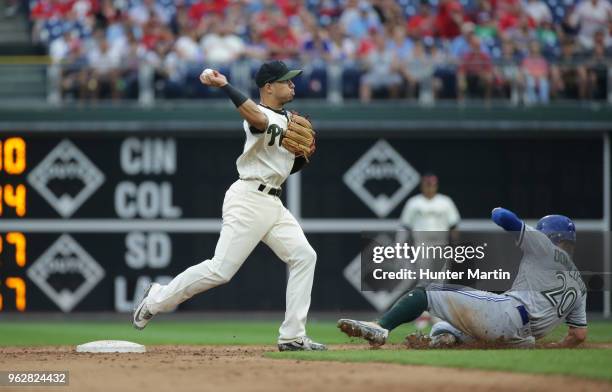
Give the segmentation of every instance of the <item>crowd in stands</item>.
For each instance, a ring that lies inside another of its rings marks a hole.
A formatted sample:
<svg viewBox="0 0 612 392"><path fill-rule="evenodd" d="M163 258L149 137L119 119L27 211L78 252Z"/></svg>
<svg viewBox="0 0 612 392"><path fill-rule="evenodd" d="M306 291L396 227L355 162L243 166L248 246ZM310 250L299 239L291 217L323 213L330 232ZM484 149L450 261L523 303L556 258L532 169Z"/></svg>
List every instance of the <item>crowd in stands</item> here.
<svg viewBox="0 0 612 392"><path fill-rule="evenodd" d="M65 96L77 99L133 98L138 94L139 70L144 63L154 70L156 95L167 98L187 98L207 96L212 93L198 84L197 76L204 66L217 68L232 75L238 69L253 71L263 60L280 59L306 70L296 87L303 97L325 97L330 80L329 66L339 67L342 95L366 101L382 97L414 99L425 89L438 98L464 99L474 97L511 99L517 103L533 104L566 99L607 99L608 67L612 67L612 6L609 0L449 0L75 0L31 0L29 6L33 40L46 45L53 63L62 65L62 90Z"/></svg>

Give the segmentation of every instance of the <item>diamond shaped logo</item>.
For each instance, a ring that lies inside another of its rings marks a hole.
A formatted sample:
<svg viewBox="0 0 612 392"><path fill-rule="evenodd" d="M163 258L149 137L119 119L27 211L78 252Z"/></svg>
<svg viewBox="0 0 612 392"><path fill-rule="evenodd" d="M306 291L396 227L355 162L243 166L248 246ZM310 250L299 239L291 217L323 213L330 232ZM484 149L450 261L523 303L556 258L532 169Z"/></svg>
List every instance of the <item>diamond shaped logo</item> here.
<svg viewBox="0 0 612 392"><path fill-rule="evenodd" d="M28 176L28 181L57 212L64 218L70 217L100 186L104 182L105 176L70 140L64 140L54 148Z"/></svg>
<svg viewBox="0 0 612 392"><path fill-rule="evenodd" d="M385 217L417 186L420 180L420 175L391 145L384 140L380 140L361 157L345 174L343 178L346 185L380 218Z"/></svg>
<svg viewBox="0 0 612 392"><path fill-rule="evenodd" d="M379 312L386 311L400 296L413 287L415 282L410 280L399 280L395 286L390 290L386 290L382 289L378 290L365 290L362 286L362 271L361 254L357 254L357 256L347 265L343 271L343 275L352 286ZM375 242L387 244L391 242L391 238L382 236L375 238Z"/></svg>
<svg viewBox="0 0 612 392"><path fill-rule="evenodd" d="M104 277L105 272L102 268L70 235L64 234L44 253L37 259L27 271L28 277L64 312L70 312L99 282Z"/></svg>

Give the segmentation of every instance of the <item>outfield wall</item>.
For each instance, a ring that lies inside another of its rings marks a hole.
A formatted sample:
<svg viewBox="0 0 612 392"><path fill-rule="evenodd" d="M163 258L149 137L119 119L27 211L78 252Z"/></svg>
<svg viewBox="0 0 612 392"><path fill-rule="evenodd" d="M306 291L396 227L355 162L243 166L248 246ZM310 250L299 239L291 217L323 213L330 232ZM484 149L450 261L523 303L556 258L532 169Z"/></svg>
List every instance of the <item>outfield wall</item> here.
<svg viewBox="0 0 612 392"><path fill-rule="evenodd" d="M25 141L27 165L21 173L0 172L3 186L26 187L25 213L5 201L0 224L3 242L0 288L4 312L19 309L19 298L26 298L25 311L131 311L135 295L153 279L163 281L212 255L220 226L221 206L225 190L237 177L234 161L242 149L243 135L236 120L216 128L204 121L199 131L191 123L147 131L145 122L128 118L104 123L93 110L94 121L54 118L37 113L38 118L8 117L0 118L8 131L0 133L0 142L17 136ZM356 289L350 265L358 261L361 231L394 230L406 199L417 192L419 175L432 170L440 176L441 192L453 197L463 218L461 227L468 230L496 230L488 218L491 208L502 204L530 221L549 213L563 213L576 219L579 232L610 231L610 149L605 116L592 123L559 124L553 117L538 120L538 130L531 119L486 120L499 126L488 129L471 117L456 120L454 130L448 119L424 119L424 124L382 119L376 127L347 128L344 116L333 117L326 111L324 131L319 133L317 154L304 172L291 176L282 193L286 205L301 222L319 257L313 293L312 310L373 310L373 304ZM265 246L261 244L230 283L189 301L182 308L192 310L283 310L285 267ZM610 303L598 289L589 295L589 311L603 311ZM20 256L15 235L9 239L8 232L24 234L26 255ZM607 253L598 272L609 271L609 236ZM22 279L24 294L19 294L18 279Z"/></svg>

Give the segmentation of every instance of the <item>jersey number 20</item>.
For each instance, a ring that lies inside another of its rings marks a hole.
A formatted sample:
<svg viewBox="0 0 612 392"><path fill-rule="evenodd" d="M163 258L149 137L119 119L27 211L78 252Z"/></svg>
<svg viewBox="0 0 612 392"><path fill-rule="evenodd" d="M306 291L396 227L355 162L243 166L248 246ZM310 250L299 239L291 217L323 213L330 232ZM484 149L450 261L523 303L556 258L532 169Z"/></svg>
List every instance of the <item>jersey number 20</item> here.
<svg viewBox="0 0 612 392"><path fill-rule="evenodd" d="M567 287L567 280L565 276L562 272L556 272L556 278L561 282L561 286L548 290L542 291L542 293L547 300L556 308L558 317L563 317L567 312L573 308L578 296L577 290L573 287Z"/></svg>

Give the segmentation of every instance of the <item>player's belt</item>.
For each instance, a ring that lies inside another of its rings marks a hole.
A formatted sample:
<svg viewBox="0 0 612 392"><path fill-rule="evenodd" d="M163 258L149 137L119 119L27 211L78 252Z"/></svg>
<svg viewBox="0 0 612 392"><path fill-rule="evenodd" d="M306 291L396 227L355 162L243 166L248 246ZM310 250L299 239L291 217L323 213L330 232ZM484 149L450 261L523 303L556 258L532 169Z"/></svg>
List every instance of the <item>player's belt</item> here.
<svg viewBox="0 0 612 392"><path fill-rule="evenodd" d="M260 184L257 190L277 197L280 197L282 192L282 188L276 188L270 187L264 184Z"/></svg>
<svg viewBox="0 0 612 392"><path fill-rule="evenodd" d="M521 317L523 325L525 325L529 323L529 314L524 305L520 305L516 307Z"/></svg>

